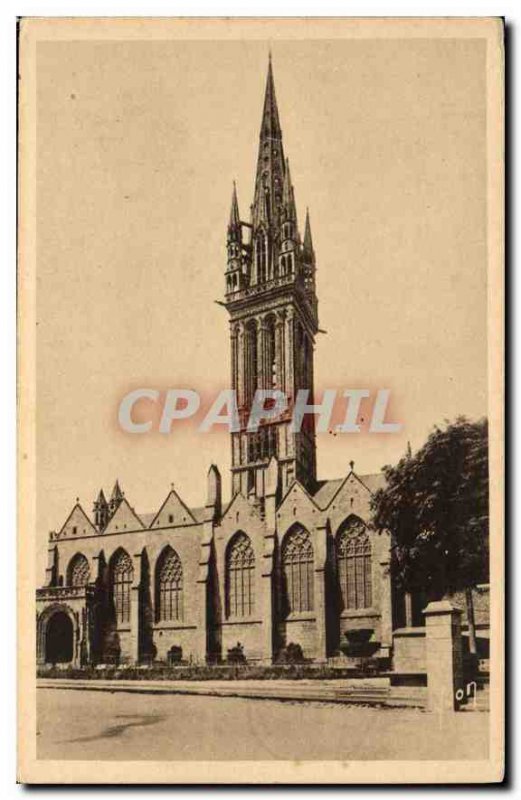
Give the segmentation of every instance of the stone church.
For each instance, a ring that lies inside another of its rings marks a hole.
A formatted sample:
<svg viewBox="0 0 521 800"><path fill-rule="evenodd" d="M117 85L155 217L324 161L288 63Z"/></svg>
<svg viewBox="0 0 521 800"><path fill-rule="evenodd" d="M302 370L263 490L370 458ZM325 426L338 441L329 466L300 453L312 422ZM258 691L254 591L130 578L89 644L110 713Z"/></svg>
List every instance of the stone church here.
<svg viewBox="0 0 521 800"><path fill-rule="evenodd" d="M314 419L308 415L300 433L291 432L289 412L261 425L256 433L246 431L246 422L256 388L281 389L291 401L299 389L308 389L313 398L315 336L319 330L315 275L317 267L308 213L300 236L289 163L285 156L270 60L263 107L254 196L248 221L242 220L234 185L228 230L224 304L229 314L232 386L237 391L241 428L231 434L231 501L223 501L220 472L215 465L210 466L206 482L206 503L190 509L172 486L158 511L144 514L134 509L117 482L107 500L102 489L94 503L92 517L77 501L60 530L49 535L45 585L37 591L37 663L101 664L167 661L175 651L184 660L198 663L226 660L228 651L240 642L246 661L272 663L289 643L299 644L305 657L320 662L337 655L347 633L356 629L367 631L375 653L388 657L392 648L393 614L389 539L368 529L371 495L382 483L382 475L357 475L353 468L339 479L323 481L317 477Z"/></svg>

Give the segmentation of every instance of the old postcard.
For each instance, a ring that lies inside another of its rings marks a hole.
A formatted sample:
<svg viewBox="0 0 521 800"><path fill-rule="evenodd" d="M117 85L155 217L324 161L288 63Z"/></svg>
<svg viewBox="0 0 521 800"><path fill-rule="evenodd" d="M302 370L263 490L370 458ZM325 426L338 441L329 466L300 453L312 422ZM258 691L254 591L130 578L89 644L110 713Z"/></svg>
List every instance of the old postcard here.
<svg viewBox="0 0 521 800"><path fill-rule="evenodd" d="M266 783L499 782L504 772L503 254L504 108L503 23L498 19L54 19L22 19L19 32L19 780L29 783Z"/></svg>

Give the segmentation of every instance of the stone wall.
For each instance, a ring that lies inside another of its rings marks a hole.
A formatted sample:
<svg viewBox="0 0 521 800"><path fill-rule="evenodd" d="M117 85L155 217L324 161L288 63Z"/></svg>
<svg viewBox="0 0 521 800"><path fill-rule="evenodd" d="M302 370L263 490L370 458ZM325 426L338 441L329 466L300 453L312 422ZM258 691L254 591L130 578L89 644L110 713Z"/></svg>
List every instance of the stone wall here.
<svg viewBox="0 0 521 800"><path fill-rule="evenodd" d="M241 622L225 622L222 626L221 634L222 648L222 657L226 660L228 650L240 643L243 648L244 656L248 662L252 662L264 660L263 645L263 624L261 620L256 621Z"/></svg>
<svg viewBox="0 0 521 800"><path fill-rule="evenodd" d="M197 641L197 626L193 625L170 625L166 624L154 627L153 641L156 649L156 660L166 661L168 656L168 652L172 646L181 647L183 660L198 660Z"/></svg>
<svg viewBox="0 0 521 800"><path fill-rule="evenodd" d="M352 472L341 480L323 483L315 498L296 482L282 498L276 496L276 479L266 483L271 488L264 498L237 496L224 509L215 484L208 506L190 511L172 489L157 514L139 516L124 498L104 530L97 530L77 502L62 529L49 538L49 564L46 572L49 591L58 593L69 581L71 560L81 553L91 567L87 582L94 595L90 609L96 630L91 652L96 663L118 659L130 661L165 660L171 646L181 647L185 660L226 659L227 651L241 642L247 660L269 662L289 643L300 644L306 658L324 661L338 652L348 630L371 628L373 641L391 645L391 614L390 579L385 567L389 557L389 540L365 528L370 542L372 593L368 608L341 609L336 556L339 531L352 516L362 522L369 518L370 489ZM283 585L281 561L285 540L296 527L305 529L312 546L313 597L308 611L288 610ZM234 617L226 602L226 569L228 548L239 533L248 537L254 556L253 588L254 602L246 617ZM156 588L161 556L168 547L174 550L183 566L182 613L180 619L159 620L156 605ZM111 563L122 549L133 564L131 619L115 624L111 594ZM90 611L83 600L82 613Z"/></svg>
<svg viewBox="0 0 521 800"><path fill-rule="evenodd" d="M410 673L426 672L426 659L425 628L405 628L394 631L393 636L393 668L395 672Z"/></svg>
<svg viewBox="0 0 521 800"><path fill-rule="evenodd" d="M488 584L482 584L472 590L474 610L475 624L477 628L488 628L490 623L490 612L489 608L490 598L490 588ZM461 622L462 626L467 626L467 607L464 592L456 592L448 598L454 606L461 611Z"/></svg>
<svg viewBox="0 0 521 800"><path fill-rule="evenodd" d="M317 622L314 616L307 615L304 617L289 618L278 625L278 629L281 643L285 646L291 643L298 644L301 646L305 658L314 659L320 656L317 646Z"/></svg>

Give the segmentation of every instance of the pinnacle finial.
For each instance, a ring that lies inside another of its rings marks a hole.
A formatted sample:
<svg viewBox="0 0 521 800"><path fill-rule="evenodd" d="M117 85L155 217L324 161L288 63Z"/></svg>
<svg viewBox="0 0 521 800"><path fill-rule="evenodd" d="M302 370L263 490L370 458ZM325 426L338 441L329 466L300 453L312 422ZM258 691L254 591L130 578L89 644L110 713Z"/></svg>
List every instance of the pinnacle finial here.
<svg viewBox="0 0 521 800"><path fill-rule="evenodd" d="M311 232L309 212L309 208L307 206L306 211L305 229L303 246L304 244L304 249L307 253L312 254L314 252Z"/></svg>
<svg viewBox="0 0 521 800"><path fill-rule="evenodd" d="M240 226L240 218L237 195L236 184L234 179L233 184L232 199L230 215L229 226L230 228Z"/></svg>
<svg viewBox="0 0 521 800"><path fill-rule="evenodd" d="M354 471L354 467L355 463L352 459L349 463L350 467L350 470L353 471Z"/></svg>
<svg viewBox="0 0 521 800"><path fill-rule="evenodd" d="M118 500L122 498L123 494L119 484L119 480L117 478L116 481L114 485L111 497L112 500Z"/></svg>

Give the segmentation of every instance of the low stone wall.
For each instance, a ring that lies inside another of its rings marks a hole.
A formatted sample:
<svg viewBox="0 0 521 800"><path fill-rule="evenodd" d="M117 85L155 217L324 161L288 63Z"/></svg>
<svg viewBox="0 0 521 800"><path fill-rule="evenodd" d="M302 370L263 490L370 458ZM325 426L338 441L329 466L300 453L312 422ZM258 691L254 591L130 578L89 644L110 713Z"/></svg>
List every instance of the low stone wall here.
<svg viewBox="0 0 521 800"><path fill-rule="evenodd" d="M398 672L421 672L426 670L425 627L405 627L397 629L393 632L393 669ZM489 650L489 586L484 583L473 589L473 597L478 655L483 659L488 658ZM468 629L466 615L465 592L457 592L449 597L451 605L461 613L461 629L463 653L467 653L469 649L468 642Z"/></svg>
<svg viewBox="0 0 521 800"><path fill-rule="evenodd" d="M426 671L426 659L425 628L421 627L409 627L395 630L393 634L393 671L410 673Z"/></svg>
<svg viewBox="0 0 521 800"><path fill-rule="evenodd" d="M490 591L488 584L481 584L471 590L473 599L475 624L478 630L488 630L490 622L490 618L489 605L490 599L489 595ZM464 629L467 624L467 609L465 596L465 592L457 592L448 597L451 603L461 611L461 624Z"/></svg>

